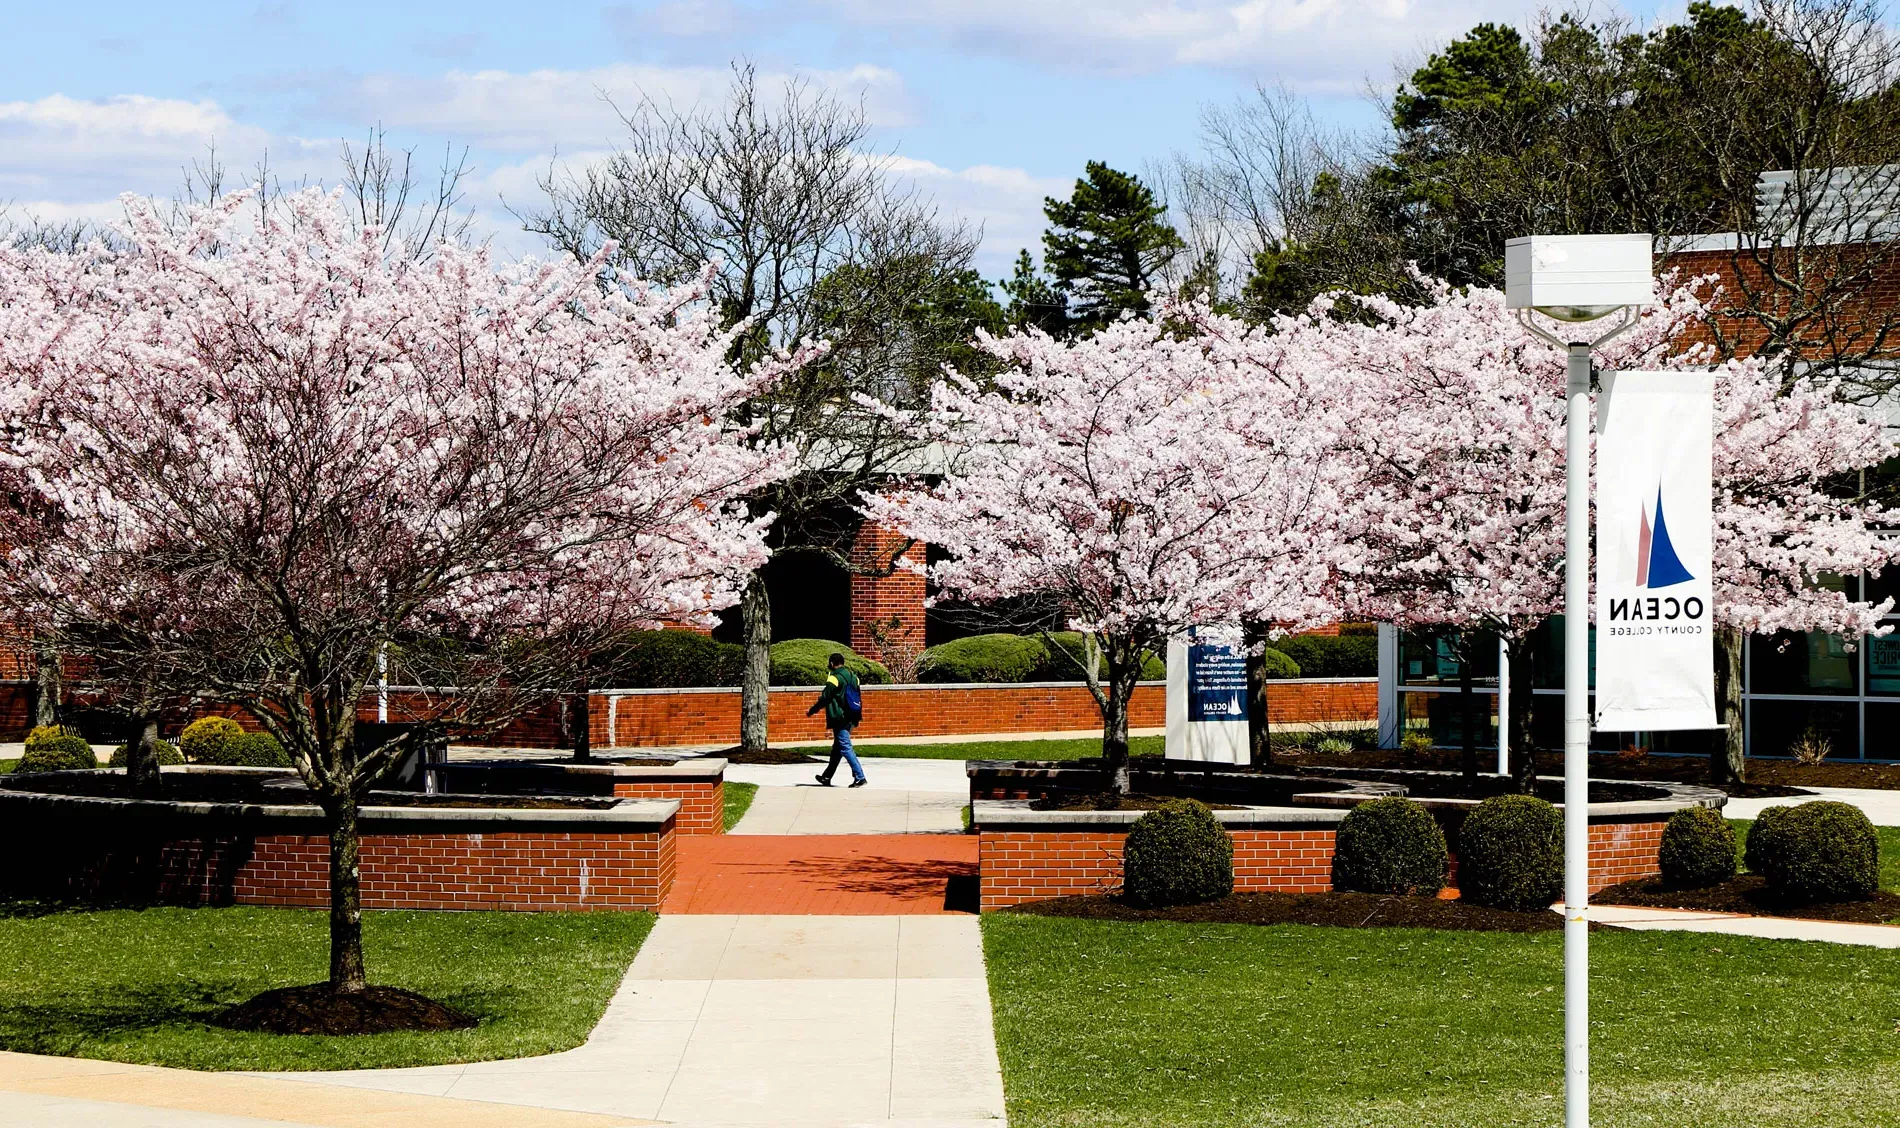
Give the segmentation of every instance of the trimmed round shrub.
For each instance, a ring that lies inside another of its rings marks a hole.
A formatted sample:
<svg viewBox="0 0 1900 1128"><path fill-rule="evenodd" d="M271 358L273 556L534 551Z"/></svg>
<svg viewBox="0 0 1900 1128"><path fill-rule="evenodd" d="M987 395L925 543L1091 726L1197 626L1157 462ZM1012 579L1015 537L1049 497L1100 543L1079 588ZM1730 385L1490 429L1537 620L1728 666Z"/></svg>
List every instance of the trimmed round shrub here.
<svg viewBox="0 0 1900 1128"><path fill-rule="evenodd" d="M226 717L213 715L203 717L187 725L180 734L178 745L186 760L193 763L221 763L225 744L243 734L244 730L236 721Z"/></svg>
<svg viewBox="0 0 1900 1128"><path fill-rule="evenodd" d="M184 757L173 743L161 739L156 742L154 751L157 762L162 766L173 766L185 764ZM127 742L117 746L113 752L107 766L114 768L125 768L129 766L131 743Z"/></svg>
<svg viewBox="0 0 1900 1128"><path fill-rule="evenodd" d="M1263 649L1263 658L1264 677L1269 680L1290 679L1300 678L1303 673L1302 668L1297 661L1284 652L1273 647L1268 647Z"/></svg>
<svg viewBox="0 0 1900 1128"><path fill-rule="evenodd" d="M1750 872L1761 874L1765 872L1765 856L1777 848L1776 837L1784 818L1795 810L1793 804L1763 808L1748 829L1744 846L1744 864Z"/></svg>
<svg viewBox="0 0 1900 1128"><path fill-rule="evenodd" d="M927 648L918 666L918 681L928 683L970 683L993 682L1020 683L1034 680L1049 661L1049 651L1040 639L1031 636L997 633L967 637Z"/></svg>
<svg viewBox="0 0 1900 1128"><path fill-rule="evenodd" d="M1082 633L1075 631L1050 632L1044 667L1031 680L1059 682L1084 682L1085 643ZM1167 677L1165 659L1150 653L1143 656L1140 681L1164 681ZM1098 672L1105 672L1105 666L1098 665Z"/></svg>
<svg viewBox="0 0 1900 1128"><path fill-rule="evenodd" d="M654 630L633 632L600 658L595 676L596 684L613 688L690 688L740 685L743 672L745 651L738 645L716 641L708 636L685 630Z"/></svg>
<svg viewBox="0 0 1900 1128"><path fill-rule="evenodd" d="M242 732L220 746L213 759L202 759L198 763L222 766L258 767L290 767L292 762L276 737L264 732Z"/></svg>
<svg viewBox="0 0 1900 1128"><path fill-rule="evenodd" d="M62 732L44 737L28 746L14 770L17 774L95 769L100 766L95 754L88 742L76 734Z"/></svg>
<svg viewBox="0 0 1900 1128"><path fill-rule="evenodd" d="M29 753L67 737L78 737L82 735L76 728L60 725L40 725L31 729L24 741L24 751Z"/></svg>
<svg viewBox="0 0 1900 1128"><path fill-rule="evenodd" d="M1401 797L1378 799L1355 807L1338 826L1331 881L1337 890L1372 893L1434 895L1445 886L1449 853L1443 831L1432 815L1417 803Z"/></svg>
<svg viewBox="0 0 1900 1128"><path fill-rule="evenodd" d="M1295 635L1275 640L1272 647L1284 653L1294 660L1306 678L1356 677L1372 677L1378 674L1378 649L1376 636L1354 634L1336 636L1314 635Z"/></svg>
<svg viewBox="0 0 1900 1128"><path fill-rule="evenodd" d="M1766 841L1757 846L1754 840L1760 821L1750 835L1751 852L1770 888L1790 898L1810 902L1832 902L1870 899L1878 888L1878 835L1865 813L1849 803L1816 801L1785 808L1786 814L1776 817Z"/></svg>
<svg viewBox="0 0 1900 1128"><path fill-rule="evenodd" d="M1458 834L1458 882L1462 897L1480 905L1518 911L1546 909L1561 896L1563 881L1563 826L1561 814L1551 803L1531 796L1511 794L1487 798L1470 812Z"/></svg>
<svg viewBox="0 0 1900 1128"><path fill-rule="evenodd" d="M1659 851L1659 866L1663 880L1670 887L1680 889L1704 888L1726 882L1735 876L1737 868L1737 843L1733 829L1716 809L1698 806L1677 811L1666 823Z"/></svg>
<svg viewBox="0 0 1900 1128"><path fill-rule="evenodd" d="M1132 826L1125 842L1123 897L1137 907L1159 907L1200 903L1225 897L1234 890L1232 840L1208 807L1194 800L1176 799L1142 815Z"/></svg>
<svg viewBox="0 0 1900 1128"><path fill-rule="evenodd" d="M770 681L772 685L817 686L824 684L828 673L828 656L835 652L845 655L845 664L859 679L862 684L884 684L890 681L888 670L881 663L861 657L844 644L821 639L794 639L772 644Z"/></svg>

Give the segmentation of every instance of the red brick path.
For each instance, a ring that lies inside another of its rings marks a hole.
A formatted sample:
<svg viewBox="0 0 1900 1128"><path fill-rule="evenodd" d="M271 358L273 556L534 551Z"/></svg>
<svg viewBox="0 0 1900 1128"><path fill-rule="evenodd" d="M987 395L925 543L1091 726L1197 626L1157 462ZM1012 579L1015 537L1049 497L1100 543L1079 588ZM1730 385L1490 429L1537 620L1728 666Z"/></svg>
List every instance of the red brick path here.
<svg viewBox="0 0 1900 1128"><path fill-rule="evenodd" d="M848 915L937 914L952 911L974 911L978 838L968 835L903 834L899 835L732 835L678 838L678 870L671 894L661 908L664 913L707 914Z"/></svg>

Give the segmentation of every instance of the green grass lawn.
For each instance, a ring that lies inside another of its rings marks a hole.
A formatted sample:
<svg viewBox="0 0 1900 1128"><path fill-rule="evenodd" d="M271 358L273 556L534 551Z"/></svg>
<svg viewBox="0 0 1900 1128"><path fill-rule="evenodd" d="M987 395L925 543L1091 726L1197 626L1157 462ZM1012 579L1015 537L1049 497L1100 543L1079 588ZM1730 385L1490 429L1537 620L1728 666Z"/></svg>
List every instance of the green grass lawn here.
<svg viewBox="0 0 1900 1128"><path fill-rule="evenodd" d="M757 793L759 785L728 780L723 783L724 809L724 829L729 831L736 825L749 809Z"/></svg>
<svg viewBox="0 0 1900 1128"><path fill-rule="evenodd" d="M992 998L1012 1128L1219 1126L1223 1128L1464 1128L1476 1125L1558 1126L1562 1120L1561 933L1519 934L1104 922L999 914L982 918ZM1900 951L1681 933L1600 932L1592 935L1594 1122L1607 1128L1900 1124Z"/></svg>
<svg viewBox="0 0 1900 1128"><path fill-rule="evenodd" d="M860 756L967 760L980 759L1011 759L1066 760L1100 756L1101 742L1099 737L1064 739L997 740L922 744L859 742L855 748ZM1130 739L1131 755L1161 755L1165 739L1160 736L1139 736Z"/></svg>
<svg viewBox="0 0 1900 1128"><path fill-rule="evenodd" d="M416 990L478 1017L480 1026L467 1031L346 1037L286 1036L237 1032L207 1025L205 1018L266 989L321 981L327 974L327 915L319 911L238 907L234 908L28 912L0 910L0 1049L202 1069L340 1069L438 1064L544 1054L579 1045L594 1026L655 919L650 913L366 912L366 954L371 981Z"/></svg>

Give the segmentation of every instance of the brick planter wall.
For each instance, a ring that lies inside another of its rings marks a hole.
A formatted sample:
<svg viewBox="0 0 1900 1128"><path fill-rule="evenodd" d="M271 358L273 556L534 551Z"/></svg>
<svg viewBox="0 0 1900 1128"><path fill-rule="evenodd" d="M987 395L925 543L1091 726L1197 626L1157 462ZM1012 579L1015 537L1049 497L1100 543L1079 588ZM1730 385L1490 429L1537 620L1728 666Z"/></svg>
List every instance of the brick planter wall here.
<svg viewBox="0 0 1900 1128"><path fill-rule="evenodd" d="M1122 880L1122 851L1132 813L1120 821L1124 826L1088 825L1083 821L1060 822L1061 812L1048 812L1049 827L1025 826L1015 819L990 823L978 809L980 909L987 912L1031 901L1067 896L1108 894L1119 890ZM1269 826L1232 825L1236 892L1329 892L1335 830L1305 817L1305 825ZM1658 874L1657 855L1665 822L1661 819L1595 823L1590 828L1591 893L1621 882ZM1271 820L1271 815L1218 811L1224 822Z"/></svg>
<svg viewBox="0 0 1900 1128"><path fill-rule="evenodd" d="M650 781L634 779L617 779L614 783L612 795L623 798L677 800L680 805L677 820L677 833L684 835L715 835L724 833L725 808L722 776L709 781Z"/></svg>
<svg viewBox="0 0 1900 1128"><path fill-rule="evenodd" d="M470 794L574 794L633 799L672 800L680 804L675 829L682 835L714 835L724 833L723 777L728 762L718 757L691 758L675 764L644 764L638 761L585 764L494 759L466 758L466 748L438 771L446 791Z"/></svg>
<svg viewBox="0 0 1900 1128"><path fill-rule="evenodd" d="M522 833L364 836L361 848L361 900L365 909L490 910L538 911L588 909L657 910L671 886L676 872L675 836L669 832L644 834ZM249 858L235 871L230 900L238 904L316 907L328 906L328 839L323 837L272 835L253 839Z"/></svg>
<svg viewBox="0 0 1900 1128"><path fill-rule="evenodd" d="M15 895L66 897L110 903L233 904L320 907L328 904L328 841L319 811L310 806L141 800L0 790L0 848L16 858L31 853L37 863L0 871L0 885ZM676 875L676 802L630 800L606 809L363 808L360 869L363 907L444 910L658 910Z"/></svg>

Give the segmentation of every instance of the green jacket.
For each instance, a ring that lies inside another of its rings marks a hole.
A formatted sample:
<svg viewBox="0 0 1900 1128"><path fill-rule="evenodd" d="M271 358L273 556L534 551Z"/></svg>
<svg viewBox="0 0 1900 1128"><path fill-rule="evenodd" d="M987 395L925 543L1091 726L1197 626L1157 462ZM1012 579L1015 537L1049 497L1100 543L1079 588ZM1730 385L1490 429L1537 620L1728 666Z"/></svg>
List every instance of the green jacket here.
<svg viewBox="0 0 1900 1128"><path fill-rule="evenodd" d="M845 701L845 688L859 688L859 680L847 667L841 666L830 670L824 687L818 700L808 711L808 716L824 709L827 729L854 728L861 720L861 713L848 710Z"/></svg>

